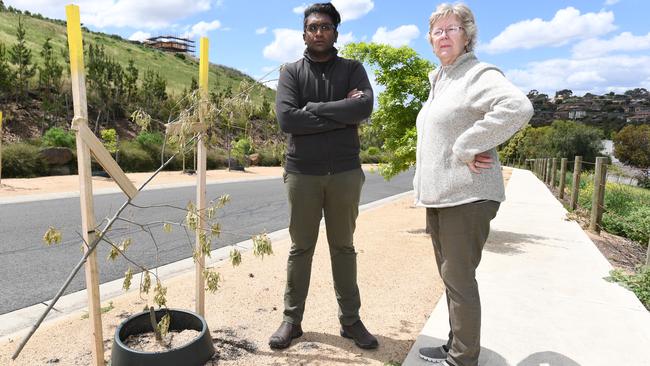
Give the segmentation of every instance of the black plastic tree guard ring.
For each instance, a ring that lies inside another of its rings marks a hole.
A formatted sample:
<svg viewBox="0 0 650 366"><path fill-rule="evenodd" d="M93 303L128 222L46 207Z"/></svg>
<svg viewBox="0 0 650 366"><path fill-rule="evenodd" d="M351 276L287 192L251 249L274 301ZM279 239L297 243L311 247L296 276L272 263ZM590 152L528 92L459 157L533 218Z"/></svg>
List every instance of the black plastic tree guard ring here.
<svg viewBox="0 0 650 366"><path fill-rule="evenodd" d="M213 355L215 351L211 336L206 321L196 313L180 309L160 309L155 312L157 322L169 311L171 317L169 331L195 330L200 332L197 338L181 347L159 352L144 352L130 349L123 342L131 335L153 332L148 311L133 315L119 325L116 329L112 347L111 360L111 366L176 366L180 365L193 366L203 366Z"/></svg>

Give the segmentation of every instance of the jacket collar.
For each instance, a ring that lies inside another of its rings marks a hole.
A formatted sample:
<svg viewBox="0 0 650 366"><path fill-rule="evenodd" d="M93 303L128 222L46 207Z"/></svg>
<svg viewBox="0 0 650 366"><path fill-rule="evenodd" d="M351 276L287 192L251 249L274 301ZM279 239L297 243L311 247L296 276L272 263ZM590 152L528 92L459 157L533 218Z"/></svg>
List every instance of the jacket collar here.
<svg viewBox="0 0 650 366"><path fill-rule="evenodd" d="M472 52L467 52L463 54L457 57L457 58L452 64L444 66L441 66L440 69L447 73L450 73L455 71L453 70L457 70L463 65L464 65L473 60L476 61L477 59L474 53Z"/></svg>
<svg viewBox="0 0 650 366"><path fill-rule="evenodd" d="M306 47L303 53L304 58L308 60L311 63L318 63L318 61L314 61L309 54L307 49ZM325 63L333 62L331 61L335 60L338 56L338 50L334 47L332 47L332 49L333 57Z"/></svg>

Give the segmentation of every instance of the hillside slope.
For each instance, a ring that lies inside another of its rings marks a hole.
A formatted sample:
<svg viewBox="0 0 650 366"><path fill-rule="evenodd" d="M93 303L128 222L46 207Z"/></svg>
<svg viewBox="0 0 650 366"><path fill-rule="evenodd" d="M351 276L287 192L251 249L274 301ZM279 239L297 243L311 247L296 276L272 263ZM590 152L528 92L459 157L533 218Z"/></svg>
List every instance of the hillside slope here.
<svg viewBox="0 0 650 366"><path fill-rule="evenodd" d="M85 46L90 43L105 46L105 51L123 66L126 67L130 59L134 60L136 67L142 72L146 70L152 70L158 72L167 80L168 92L176 95L190 86L192 77L198 78L198 62L189 58L185 59L139 44L125 40L115 35L84 31L83 36ZM26 31L27 46L32 50L32 60L37 63L41 63L40 51L45 40L49 37L57 55L67 51L66 44L66 29L63 22L46 20L21 15ZM228 87L235 87L243 80L253 81L251 77L235 69L219 65L210 64L209 89L221 91ZM16 41L16 29L19 15L14 13L0 12L0 41L9 49ZM267 99L272 99L275 93L272 89L264 87L260 97ZM62 55L59 61L63 63Z"/></svg>

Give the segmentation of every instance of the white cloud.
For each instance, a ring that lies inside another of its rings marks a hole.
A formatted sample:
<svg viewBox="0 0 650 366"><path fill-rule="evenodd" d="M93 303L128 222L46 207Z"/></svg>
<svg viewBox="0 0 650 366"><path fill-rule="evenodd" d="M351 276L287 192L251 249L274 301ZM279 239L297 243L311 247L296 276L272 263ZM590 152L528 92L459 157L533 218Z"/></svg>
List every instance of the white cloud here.
<svg viewBox="0 0 650 366"><path fill-rule="evenodd" d="M511 81L525 92L536 89L553 96L555 91L567 88L572 90L577 96L589 92L596 94L632 89L637 87L650 88L650 56L605 56L586 59L554 59L529 63L525 69L508 70L506 74Z"/></svg>
<svg viewBox="0 0 650 366"><path fill-rule="evenodd" d="M340 14L342 22L358 19L370 12L374 7L374 1L370 0L331 0L332 3ZM302 5L293 8L294 13L302 15L309 5L303 3Z"/></svg>
<svg viewBox="0 0 650 366"><path fill-rule="evenodd" d="M396 47L407 45L411 42L410 41L416 38L420 35L420 31L416 25L403 25L393 30L389 30L385 27L378 28L372 38L372 42L377 43L381 43L390 45Z"/></svg>
<svg viewBox="0 0 650 366"><path fill-rule="evenodd" d="M568 7L557 11L552 20L546 21L539 18L521 21L510 25L487 44L480 45L479 49L491 53L498 53L520 48L529 49L545 46L554 47L562 46L573 40L593 38L610 32L616 29L613 12L600 11L599 13L589 13L581 14L579 10L572 7Z"/></svg>
<svg viewBox="0 0 650 366"><path fill-rule="evenodd" d="M573 58L589 58L599 56L618 51L640 51L650 49L650 32L644 36L635 36L629 32L624 32L608 40L595 39L595 38L585 40L573 46L572 51Z"/></svg>
<svg viewBox="0 0 650 366"><path fill-rule="evenodd" d="M340 49L341 48L347 44L356 41L356 37L351 32L347 33L338 35L338 38L336 43L336 47Z"/></svg>
<svg viewBox="0 0 650 366"><path fill-rule="evenodd" d="M371 0L331 0L332 4L336 7L340 14L343 22L358 19L362 17L371 11L374 7L374 2Z"/></svg>
<svg viewBox="0 0 650 366"><path fill-rule="evenodd" d="M255 33L259 35L261 34L265 34L267 31L267 27L262 27L257 29L256 28Z"/></svg>
<svg viewBox="0 0 650 366"><path fill-rule="evenodd" d="M210 31L218 29L221 27L221 23L217 19L209 23L202 21L192 26L191 30L183 35L183 37L192 38L202 36L206 36Z"/></svg>
<svg viewBox="0 0 650 366"><path fill-rule="evenodd" d="M128 38L130 40L143 41L146 39L151 38L151 34L147 32L138 31L134 33Z"/></svg>
<svg viewBox="0 0 650 366"><path fill-rule="evenodd" d="M303 13L304 15L304 11L308 6L308 5L303 3L302 5L295 7L292 10L294 13L302 15Z"/></svg>
<svg viewBox="0 0 650 366"><path fill-rule="evenodd" d="M162 0L154 2L135 0L79 0L74 2L80 9L82 23L100 28L109 26L116 27L134 27L149 29L159 29L171 26L174 22L197 13L207 11L211 9L212 0ZM49 17L65 19L65 6L72 2L68 0L6 0L5 5L40 13Z"/></svg>
<svg viewBox="0 0 650 366"><path fill-rule="evenodd" d="M274 29L273 31L275 38L272 43L266 46L263 51L263 54L265 58L279 62L291 62L295 61L301 57L304 51L305 46L302 37L302 31L291 29L282 28L278 29Z"/></svg>

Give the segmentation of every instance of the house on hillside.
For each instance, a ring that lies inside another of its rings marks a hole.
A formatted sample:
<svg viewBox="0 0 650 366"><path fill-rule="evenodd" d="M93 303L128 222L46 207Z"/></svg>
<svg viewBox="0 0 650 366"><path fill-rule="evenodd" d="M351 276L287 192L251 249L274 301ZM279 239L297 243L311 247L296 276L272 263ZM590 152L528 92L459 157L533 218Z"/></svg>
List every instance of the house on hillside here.
<svg viewBox="0 0 650 366"><path fill-rule="evenodd" d="M149 46L166 52L179 53L184 53L193 54L195 50L194 41L190 40L190 39L166 35L164 36L159 36L146 39L143 43Z"/></svg>

